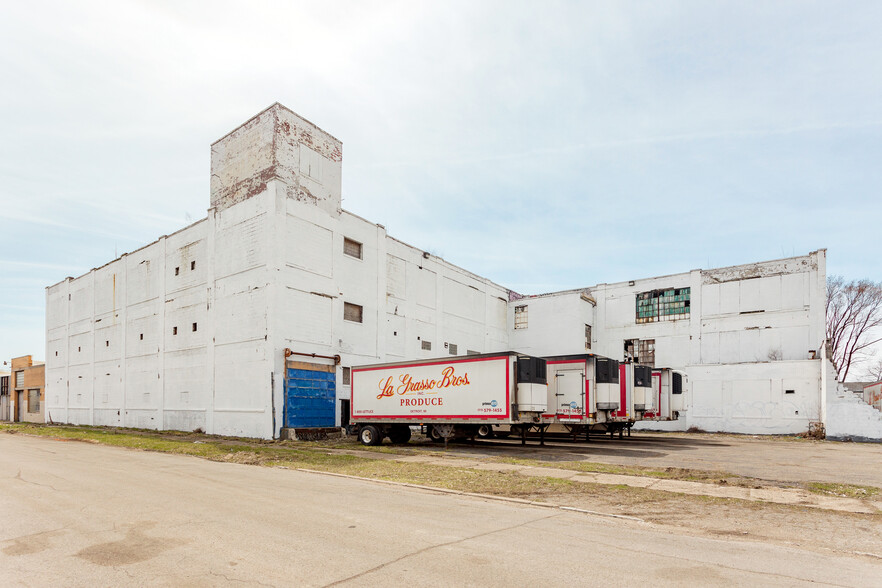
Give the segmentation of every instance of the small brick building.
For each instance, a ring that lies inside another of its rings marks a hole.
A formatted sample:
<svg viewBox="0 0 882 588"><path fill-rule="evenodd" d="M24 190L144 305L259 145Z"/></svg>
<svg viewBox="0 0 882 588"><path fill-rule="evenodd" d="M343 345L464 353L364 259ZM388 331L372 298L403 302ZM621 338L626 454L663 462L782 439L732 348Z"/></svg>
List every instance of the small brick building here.
<svg viewBox="0 0 882 588"><path fill-rule="evenodd" d="M45 422L44 396L45 382L45 365L40 362L35 363L30 355L12 359L10 381L10 420L17 422Z"/></svg>

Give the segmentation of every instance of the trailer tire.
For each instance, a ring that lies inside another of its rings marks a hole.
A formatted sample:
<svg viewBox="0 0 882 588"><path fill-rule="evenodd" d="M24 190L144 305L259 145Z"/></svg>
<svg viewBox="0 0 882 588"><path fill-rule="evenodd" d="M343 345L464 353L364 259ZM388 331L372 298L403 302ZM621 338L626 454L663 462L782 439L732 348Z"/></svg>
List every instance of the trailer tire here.
<svg viewBox="0 0 882 588"><path fill-rule="evenodd" d="M486 439L494 437L494 433L492 425L485 424L483 425L479 425L477 429L477 437L482 439Z"/></svg>
<svg viewBox="0 0 882 588"><path fill-rule="evenodd" d="M440 435L440 434L433 424L432 426L429 427L428 435L430 439L434 442L444 442L444 437Z"/></svg>
<svg viewBox="0 0 882 588"><path fill-rule="evenodd" d="M380 445L382 443L383 437L378 428L373 425L367 425L359 428L359 440L363 445L372 446Z"/></svg>
<svg viewBox="0 0 882 588"><path fill-rule="evenodd" d="M390 441L394 444L405 444L409 442L411 438L411 430L409 426L405 425L401 425L391 428L389 435Z"/></svg>

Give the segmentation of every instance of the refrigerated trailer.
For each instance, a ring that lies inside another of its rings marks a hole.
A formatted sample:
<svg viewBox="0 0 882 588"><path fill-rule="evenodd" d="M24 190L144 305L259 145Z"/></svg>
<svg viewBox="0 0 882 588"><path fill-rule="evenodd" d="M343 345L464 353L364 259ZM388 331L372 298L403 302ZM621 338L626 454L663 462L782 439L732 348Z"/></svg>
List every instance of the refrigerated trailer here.
<svg viewBox="0 0 882 588"><path fill-rule="evenodd" d="M546 360L514 352L497 353L360 366L351 368L350 431L355 432L364 445L379 445L387 436L394 443L406 443L411 437L411 426L419 425L426 428L426 433L435 440L446 440L456 437L474 437L480 434L482 428L489 430L495 425L508 425L510 431L524 435L534 427L544 431L540 416L547 410Z"/></svg>
<svg viewBox="0 0 882 588"><path fill-rule="evenodd" d="M662 421L677 420L682 412L686 410L683 391L684 374L669 368L657 368L652 370L652 390L657 403L657 409L645 413L644 420L657 420Z"/></svg>

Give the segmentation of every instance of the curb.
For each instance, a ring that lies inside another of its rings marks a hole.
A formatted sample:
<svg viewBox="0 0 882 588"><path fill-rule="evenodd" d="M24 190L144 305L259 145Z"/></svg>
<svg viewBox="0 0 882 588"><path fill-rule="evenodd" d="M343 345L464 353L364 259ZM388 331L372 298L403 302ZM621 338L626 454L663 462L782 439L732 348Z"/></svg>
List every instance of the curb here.
<svg viewBox="0 0 882 588"><path fill-rule="evenodd" d="M627 520L647 524L645 520L636 517L606 513L542 502L479 493L475 493L416 484L356 476L352 475L321 471L304 468L295 468L294 470L306 473L338 477L383 484L423 490L433 492L491 500L545 508L555 509L595 516Z"/></svg>

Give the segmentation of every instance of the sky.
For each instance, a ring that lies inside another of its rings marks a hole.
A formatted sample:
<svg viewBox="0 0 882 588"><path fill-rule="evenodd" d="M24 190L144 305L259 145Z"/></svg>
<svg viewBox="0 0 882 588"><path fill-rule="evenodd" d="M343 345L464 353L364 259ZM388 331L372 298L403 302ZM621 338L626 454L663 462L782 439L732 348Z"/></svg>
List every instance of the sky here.
<svg viewBox="0 0 882 588"><path fill-rule="evenodd" d="M826 247L829 274L882 280L879 230L882 211L882 2L482 2L134 2L37 2L6 3L0 25L0 359L29 354L44 360L45 286L90 270L205 216L209 203L210 144L277 100L343 141L343 208L385 226L389 234L521 293L530 294L798 255Z"/></svg>

